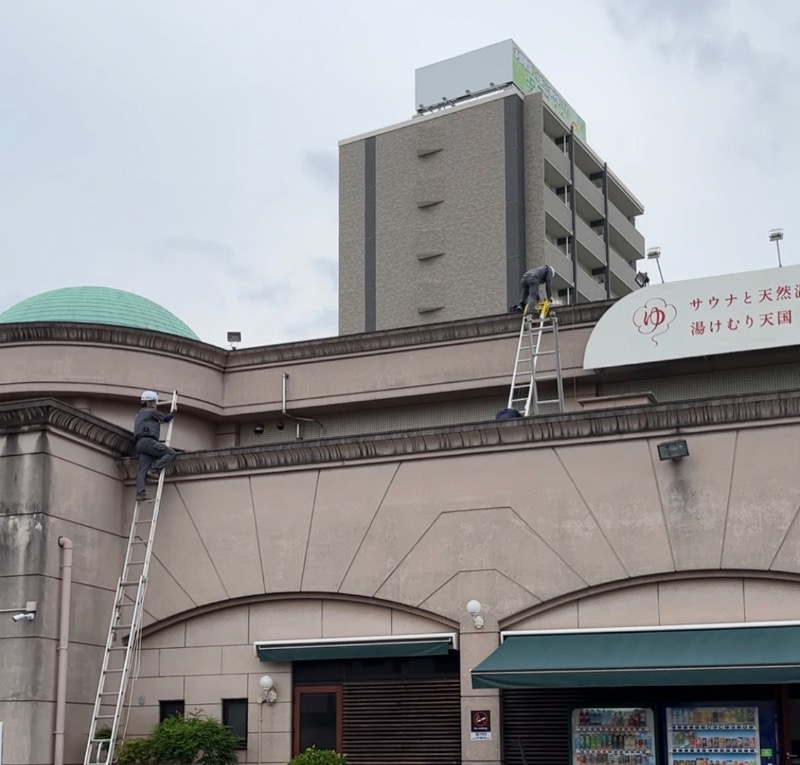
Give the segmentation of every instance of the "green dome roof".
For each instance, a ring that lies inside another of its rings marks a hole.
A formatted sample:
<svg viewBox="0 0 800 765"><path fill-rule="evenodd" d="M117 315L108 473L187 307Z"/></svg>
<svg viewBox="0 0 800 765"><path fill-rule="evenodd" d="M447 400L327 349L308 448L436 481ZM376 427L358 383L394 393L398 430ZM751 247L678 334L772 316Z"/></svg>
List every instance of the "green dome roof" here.
<svg viewBox="0 0 800 765"><path fill-rule="evenodd" d="M195 339L199 339L187 325L166 309L150 300L128 292L104 287L68 287L42 293L25 299L0 314L0 323L30 323L35 322L100 324L127 327L153 331Z"/></svg>

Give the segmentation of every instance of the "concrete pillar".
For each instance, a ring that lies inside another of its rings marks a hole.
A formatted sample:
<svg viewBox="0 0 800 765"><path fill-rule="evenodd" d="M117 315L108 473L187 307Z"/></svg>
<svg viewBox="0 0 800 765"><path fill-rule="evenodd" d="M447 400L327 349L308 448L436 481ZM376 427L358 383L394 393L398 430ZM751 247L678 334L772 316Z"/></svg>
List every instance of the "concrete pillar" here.
<svg viewBox="0 0 800 765"><path fill-rule="evenodd" d="M477 765L499 765L501 758L499 691L491 689L472 689L470 671L499 646L499 628L487 622L483 629L478 630L473 626L471 618L467 617L460 636L462 762ZM474 711L488 711L490 716L491 734L490 740L472 740L471 722Z"/></svg>

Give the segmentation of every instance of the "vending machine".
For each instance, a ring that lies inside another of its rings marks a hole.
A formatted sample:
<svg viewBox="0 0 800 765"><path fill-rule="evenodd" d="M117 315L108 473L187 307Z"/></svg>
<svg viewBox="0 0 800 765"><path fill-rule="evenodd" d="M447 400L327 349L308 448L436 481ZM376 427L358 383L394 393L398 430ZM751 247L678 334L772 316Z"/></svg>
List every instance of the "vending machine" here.
<svg viewBox="0 0 800 765"><path fill-rule="evenodd" d="M777 765L777 726L775 704L766 702L739 705L729 704L708 705L704 704L667 706L665 710L665 731L666 765Z"/></svg>
<svg viewBox="0 0 800 765"><path fill-rule="evenodd" d="M572 713L572 748L571 765L656 765L655 715L653 709L644 707L575 708Z"/></svg>

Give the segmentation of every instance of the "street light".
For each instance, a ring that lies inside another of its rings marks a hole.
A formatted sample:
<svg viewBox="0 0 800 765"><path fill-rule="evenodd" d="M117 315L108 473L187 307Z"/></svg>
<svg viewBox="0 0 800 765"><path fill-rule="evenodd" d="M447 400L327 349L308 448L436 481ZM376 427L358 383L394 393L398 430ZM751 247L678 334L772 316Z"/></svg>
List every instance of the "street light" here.
<svg viewBox="0 0 800 765"><path fill-rule="evenodd" d="M780 248L780 241L783 240L783 229L777 228L779 229L773 229L769 231L769 240L770 242L774 241L776 245L778 258L779 267L782 267Z"/></svg>
<svg viewBox="0 0 800 765"><path fill-rule="evenodd" d="M661 252L660 248L657 247L647 250L646 255L647 260L653 260L656 262L662 285L664 282L662 270L660 264L660 256Z"/></svg>

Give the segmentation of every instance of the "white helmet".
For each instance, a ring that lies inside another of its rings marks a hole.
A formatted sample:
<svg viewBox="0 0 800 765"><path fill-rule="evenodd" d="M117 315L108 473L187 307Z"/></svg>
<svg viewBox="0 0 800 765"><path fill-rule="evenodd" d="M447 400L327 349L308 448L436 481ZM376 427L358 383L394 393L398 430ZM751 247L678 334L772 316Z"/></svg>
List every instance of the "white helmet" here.
<svg viewBox="0 0 800 765"><path fill-rule="evenodd" d="M147 390L142 392L140 401L143 403L148 402L153 402L158 403L158 395L155 391Z"/></svg>

